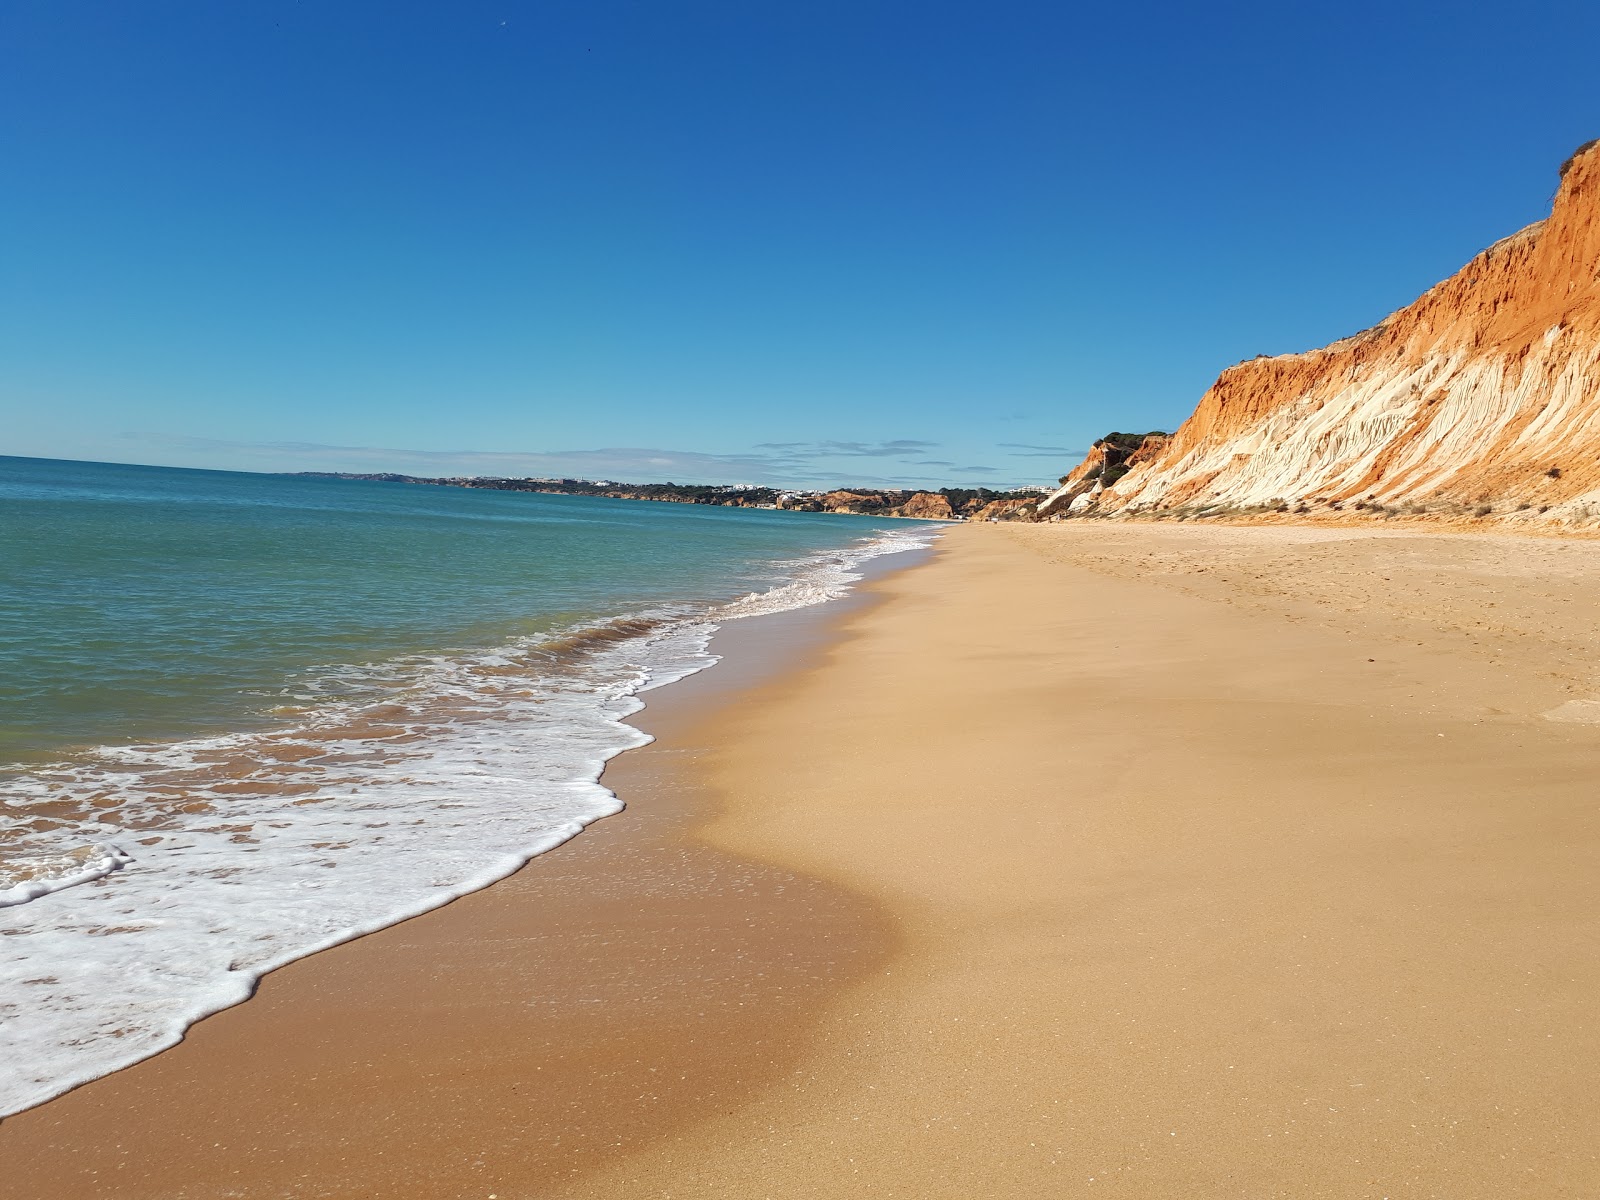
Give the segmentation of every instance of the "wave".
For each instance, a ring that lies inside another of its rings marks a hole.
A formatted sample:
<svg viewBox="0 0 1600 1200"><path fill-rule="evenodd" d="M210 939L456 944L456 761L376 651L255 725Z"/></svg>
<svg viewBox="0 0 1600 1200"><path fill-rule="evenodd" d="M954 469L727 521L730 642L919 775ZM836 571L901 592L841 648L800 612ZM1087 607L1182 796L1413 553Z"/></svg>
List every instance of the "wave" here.
<svg viewBox="0 0 1600 1200"><path fill-rule="evenodd" d="M193 1022L247 998L267 970L435 908L499 880L623 805L597 781L608 759L650 739L625 720L643 706L639 695L714 664L707 644L720 623L824 602L847 592L868 559L928 545L937 529L919 526L787 565L788 582L725 604L667 606L524 638L482 653L426 655L330 671L294 683L274 727L171 743L102 748L6 779L0 806L0 890L7 954L0 957L0 1058L14 1067L0 1078L0 1116L9 1115L174 1045Z"/></svg>
<svg viewBox="0 0 1600 1200"><path fill-rule="evenodd" d="M73 885L102 878L132 861L132 857L118 847L104 842L91 845L72 847L60 851L35 854L17 854L0 861L0 908L18 905Z"/></svg>

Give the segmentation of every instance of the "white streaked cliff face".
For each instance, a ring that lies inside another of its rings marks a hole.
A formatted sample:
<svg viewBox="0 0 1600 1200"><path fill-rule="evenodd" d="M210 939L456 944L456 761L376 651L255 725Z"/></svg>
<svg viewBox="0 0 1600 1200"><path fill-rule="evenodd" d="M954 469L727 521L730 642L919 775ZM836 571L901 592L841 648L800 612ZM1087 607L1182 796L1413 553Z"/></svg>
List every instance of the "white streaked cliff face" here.
<svg viewBox="0 0 1600 1200"><path fill-rule="evenodd" d="M1567 511L1600 499L1600 486L1572 495L1549 470L1582 473L1581 455L1600 452L1600 345L1556 348L1560 331L1516 370L1497 357L1470 359L1461 352L1370 366L1348 380L1339 379L1294 396L1259 421L1229 438L1201 441L1187 453L1130 474L1114 491L1122 507L1160 505L1164 499L1248 505L1313 498L1336 500L1362 498L1387 503L1443 498L1465 503L1538 500ZM1524 462L1513 487L1494 487L1495 465Z"/></svg>

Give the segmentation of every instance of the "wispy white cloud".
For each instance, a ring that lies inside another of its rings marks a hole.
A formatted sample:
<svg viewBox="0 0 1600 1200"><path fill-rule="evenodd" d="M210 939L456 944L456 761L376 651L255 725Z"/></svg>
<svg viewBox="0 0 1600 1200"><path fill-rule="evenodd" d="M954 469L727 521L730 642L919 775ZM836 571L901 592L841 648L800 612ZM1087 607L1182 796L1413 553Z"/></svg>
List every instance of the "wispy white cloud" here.
<svg viewBox="0 0 1600 1200"><path fill-rule="evenodd" d="M722 454L641 447L609 447L553 451L443 451L285 441L255 443L135 431L122 436L185 461L171 465L204 465L268 471L390 472L428 476L463 475L561 477L639 482L656 481L765 484L779 486L854 484L893 487L936 486L953 475L996 477L1002 473L988 466L968 466L922 457L938 443L909 439L874 443L838 442L764 443L747 452ZM931 472L883 471L895 459L906 468L931 467ZM850 467L851 460L876 460L883 465L863 470Z"/></svg>
<svg viewBox="0 0 1600 1200"><path fill-rule="evenodd" d="M1017 443L1002 443L997 445L1006 451L1010 457L1040 457L1073 459L1083 457L1088 451L1064 447Z"/></svg>
<svg viewBox="0 0 1600 1200"><path fill-rule="evenodd" d="M904 458L923 453L938 446L935 442L908 439L900 439L873 443L828 440L813 442L769 442L756 444L755 449L773 451L784 457L797 461L837 457L859 457Z"/></svg>

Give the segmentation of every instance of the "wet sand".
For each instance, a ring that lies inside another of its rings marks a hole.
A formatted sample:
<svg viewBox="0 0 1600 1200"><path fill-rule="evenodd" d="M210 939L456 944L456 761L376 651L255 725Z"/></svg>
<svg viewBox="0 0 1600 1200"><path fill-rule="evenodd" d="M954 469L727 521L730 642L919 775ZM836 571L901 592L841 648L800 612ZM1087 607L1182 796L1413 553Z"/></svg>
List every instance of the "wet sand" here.
<svg viewBox="0 0 1600 1200"><path fill-rule="evenodd" d="M831 606L731 623L712 642L722 664L646 696L647 708L632 720L658 740L612 761L603 779L630 805L502 882L431 913L297 962L267 976L253 999L197 1024L178 1047L0 1123L0 1197L4 1200L212 1197L529 1197L553 1194L560 1183L698 1116L737 1105L795 1058L823 1000L888 956L893 936L873 903L782 868L751 863L708 846L692 834L713 803L692 768L726 711L755 680L811 662L836 618L868 601L860 595ZM910 553L867 565L873 575L924 555Z"/></svg>
<svg viewBox="0 0 1600 1200"><path fill-rule="evenodd" d="M789 669L711 702L627 762L662 764L638 785L679 817L614 818L478 897L279 972L250 1003L201 1025L183 1047L0 1126L0 1195L663 1197L1580 1197L1600 1194L1593 1065L1600 1060L1600 817L1593 772L1600 755L1600 543L1354 531L1087 525L959 527L931 563L879 581L876 602L843 615L829 644L807 643ZM565 862L574 873L542 893L527 891Z"/></svg>

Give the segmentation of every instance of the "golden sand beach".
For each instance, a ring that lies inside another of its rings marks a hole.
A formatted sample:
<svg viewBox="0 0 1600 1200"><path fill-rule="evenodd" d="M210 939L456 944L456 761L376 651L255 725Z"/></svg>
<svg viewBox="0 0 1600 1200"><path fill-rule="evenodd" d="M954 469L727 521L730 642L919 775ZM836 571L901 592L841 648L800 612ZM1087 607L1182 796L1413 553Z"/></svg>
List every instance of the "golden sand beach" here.
<svg viewBox="0 0 1600 1200"><path fill-rule="evenodd" d="M1380 530L1085 523L956 527L930 562L874 584L872 600L824 617L730 635L729 663L642 714L661 739L607 773L630 808L483 894L277 972L253 1001L200 1024L182 1047L0 1124L0 1195L12 1198L289 1196L550 1197L1582 1197L1600 1194L1593 1065L1600 1060L1600 817L1593 772L1600 745L1600 542Z"/></svg>

